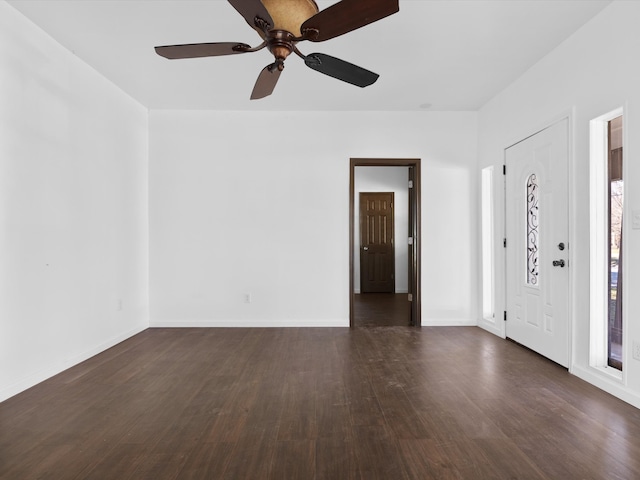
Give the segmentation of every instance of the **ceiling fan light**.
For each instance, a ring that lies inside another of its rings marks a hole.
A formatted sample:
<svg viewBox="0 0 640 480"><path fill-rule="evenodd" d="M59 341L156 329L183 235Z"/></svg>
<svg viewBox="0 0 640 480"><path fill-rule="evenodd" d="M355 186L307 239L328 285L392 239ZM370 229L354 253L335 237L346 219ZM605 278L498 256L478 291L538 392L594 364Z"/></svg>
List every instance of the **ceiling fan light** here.
<svg viewBox="0 0 640 480"><path fill-rule="evenodd" d="M319 8L314 0L262 0L263 4L272 18L274 24L272 29L288 31L295 36L301 36L300 28L303 23L318 12Z"/></svg>

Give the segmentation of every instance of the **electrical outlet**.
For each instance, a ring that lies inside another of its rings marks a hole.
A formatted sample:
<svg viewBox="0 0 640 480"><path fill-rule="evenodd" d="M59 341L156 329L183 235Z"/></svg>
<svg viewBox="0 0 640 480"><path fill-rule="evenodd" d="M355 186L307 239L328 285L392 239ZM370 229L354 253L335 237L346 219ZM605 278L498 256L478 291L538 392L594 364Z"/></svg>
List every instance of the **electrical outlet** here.
<svg viewBox="0 0 640 480"><path fill-rule="evenodd" d="M251 293L246 293L245 296L245 303L249 304L250 303L252 302L252 298Z"/></svg>
<svg viewBox="0 0 640 480"><path fill-rule="evenodd" d="M632 346L632 355L634 359L639 360L640 360L640 342L636 341L633 341Z"/></svg>
<svg viewBox="0 0 640 480"><path fill-rule="evenodd" d="M117 305L117 309L118 311L122 311L123 309L123 303L122 299L118 299Z"/></svg>

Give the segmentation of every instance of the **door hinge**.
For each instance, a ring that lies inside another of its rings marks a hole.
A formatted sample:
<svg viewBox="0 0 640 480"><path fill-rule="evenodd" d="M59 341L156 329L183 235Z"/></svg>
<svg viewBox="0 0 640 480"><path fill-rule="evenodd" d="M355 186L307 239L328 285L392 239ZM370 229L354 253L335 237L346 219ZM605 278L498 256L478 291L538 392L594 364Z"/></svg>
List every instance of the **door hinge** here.
<svg viewBox="0 0 640 480"><path fill-rule="evenodd" d="M503 240L503 247L506 248L507 246L507 240L505 237Z"/></svg>
<svg viewBox="0 0 640 480"><path fill-rule="evenodd" d="M408 183L408 188L413 188L413 180L409 180Z"/></svg>
<svg viewBox="0 0 640 480"><path fill-rule="evenodd" d="M413 237L408 237L408 245L413 245Z"/></svg>
<svg viewBox="0 0 640 480"><path fill-rule="evenodd" d="M506 164L504 164L503 167L503 175L506 175Z"/></svg>
<svg viewBox="0 0 640 480"><path fill-rule="evenodd" d="M413 296L410 292L408 295L408 301L411 302L413 301Z"/></svg>
<svg viewBox="0 0 640 480"><path fill-rule="evenodd" d="M507 312L505 309L504 314L503 318L505 322L506 320L507 322Z"/></svg>

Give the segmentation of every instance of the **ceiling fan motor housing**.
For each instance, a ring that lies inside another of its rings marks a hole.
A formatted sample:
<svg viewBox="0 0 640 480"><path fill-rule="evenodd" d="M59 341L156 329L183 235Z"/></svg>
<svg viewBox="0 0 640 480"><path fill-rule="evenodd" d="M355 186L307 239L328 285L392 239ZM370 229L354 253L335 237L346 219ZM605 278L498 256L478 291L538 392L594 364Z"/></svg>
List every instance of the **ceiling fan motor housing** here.
<svg viewBox="0 0 640 480"><path fill-rule="evenodd" d="M290 54L293 51L295 43L293 34L287 31L281 30L270 30L267 42L267 47L274 56L276 60L284 61Z"/></svg>

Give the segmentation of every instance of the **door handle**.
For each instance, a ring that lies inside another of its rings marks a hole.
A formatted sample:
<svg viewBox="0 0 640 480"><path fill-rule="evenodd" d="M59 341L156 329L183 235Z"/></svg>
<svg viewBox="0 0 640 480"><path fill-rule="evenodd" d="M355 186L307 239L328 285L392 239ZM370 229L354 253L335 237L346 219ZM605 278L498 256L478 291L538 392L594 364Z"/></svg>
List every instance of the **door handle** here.
<svg viewBox="0 0 640 480"><path fill-rule="evenodd" d="M554 260L552 263L554 267L560 266L561 268L565 266L565 262L562 258L561 260Z"/></svg>
<svg viewBox="0 0 640 480"><path fill-rule="evenodd" d="M364 251L368 251L369 249L370 248L366 246L364 247L363 248Z"/></svg>

